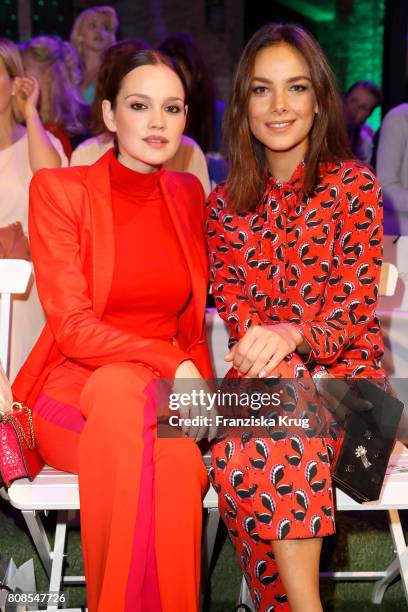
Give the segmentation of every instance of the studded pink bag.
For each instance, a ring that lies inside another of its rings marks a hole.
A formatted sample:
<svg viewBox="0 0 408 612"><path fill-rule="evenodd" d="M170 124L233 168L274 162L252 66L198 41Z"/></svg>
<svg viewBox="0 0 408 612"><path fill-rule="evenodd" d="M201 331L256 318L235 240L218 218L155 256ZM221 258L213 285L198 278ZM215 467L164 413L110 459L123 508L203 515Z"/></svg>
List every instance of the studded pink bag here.
<svg viewBox="0 0 408 612"><path fill-rule="evenodd" d="M14 480L27 477L32 481L39 472L44 464L36 448L36 444L31 411L28 407L14 401L13 406L13 411L5 413L0 412L0 487L3 484L8 488Z"/></svg>

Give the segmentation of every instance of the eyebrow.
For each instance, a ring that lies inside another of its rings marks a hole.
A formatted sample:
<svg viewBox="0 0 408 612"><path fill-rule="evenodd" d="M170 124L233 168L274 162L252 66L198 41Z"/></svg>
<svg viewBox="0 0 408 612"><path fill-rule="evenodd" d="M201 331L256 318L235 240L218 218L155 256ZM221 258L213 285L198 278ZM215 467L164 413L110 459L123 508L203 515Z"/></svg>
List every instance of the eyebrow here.
<svg viewBox="0 0 408 612"><path fill-rule="evenodd" d="M307 80L311 83L311 78L307 76L303 75L298 75L300 76L295 76L290 78L285 81L288 83L292 83L301 80ZM252 81L257 81L268 84L271 84L272 82L271 80L264 77L253 77Z"/></svg>
<svg viewBox="0 0 408 612"><path fill-rule="evenodd" d="M150 101L152 98L149 96L144 94L136 93L131 93L126 96L125 99L136 96L143 99ZM184 99L183 99L179 97L169 97L164 99L164 101L168 102L173 101L179 101L183 103L184 103Z"/></svg>

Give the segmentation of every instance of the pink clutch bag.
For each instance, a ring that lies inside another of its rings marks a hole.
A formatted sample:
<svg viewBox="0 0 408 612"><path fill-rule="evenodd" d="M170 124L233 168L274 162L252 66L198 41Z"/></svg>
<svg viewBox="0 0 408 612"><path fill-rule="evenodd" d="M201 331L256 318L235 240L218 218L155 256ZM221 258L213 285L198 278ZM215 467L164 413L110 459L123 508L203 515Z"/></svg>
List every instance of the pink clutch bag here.
<svg viewBox="0 0 408 612"><path fill-rule="evenodd" d="M0 413L0 486L5 485L7 489L14 480L27 477L32 481L39 472L44 464L37 450L34 432L31 410L27 407L14 401L13 406L13 411L9 413Z"/></svg>

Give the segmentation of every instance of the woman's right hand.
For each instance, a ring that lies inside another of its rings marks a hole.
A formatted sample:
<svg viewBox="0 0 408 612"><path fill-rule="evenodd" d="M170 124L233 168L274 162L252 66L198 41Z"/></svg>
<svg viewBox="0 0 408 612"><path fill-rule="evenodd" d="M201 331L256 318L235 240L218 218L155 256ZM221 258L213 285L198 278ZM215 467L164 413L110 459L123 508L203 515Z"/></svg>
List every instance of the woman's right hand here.
<svg viewBox="0 0 408 612"><path fill-rule="evenodd" d="M8 413L12 412L13 397L12 395L11 386L0 364L0 413Z"/></svg>
<svg viewBox="0 0 408 612"><path fill-rule="evenodd" d="M195 417L200 417L200 423L204 423L206 418L209 425L190 426L182 425L181 428L184 434L197 442L207 436L210 442L216 437L217 430L216 421L216 412L215 407L208 411L206 402L196 404L192 402L189 406L180 406L178 410L181 419L192 419ZM192 360L186 360L179 365L175 373L173 389L173 393L185 393L189 394L193 391L197 392L204 391L204 393L213 395L208 385L195 365Z"/></svg>

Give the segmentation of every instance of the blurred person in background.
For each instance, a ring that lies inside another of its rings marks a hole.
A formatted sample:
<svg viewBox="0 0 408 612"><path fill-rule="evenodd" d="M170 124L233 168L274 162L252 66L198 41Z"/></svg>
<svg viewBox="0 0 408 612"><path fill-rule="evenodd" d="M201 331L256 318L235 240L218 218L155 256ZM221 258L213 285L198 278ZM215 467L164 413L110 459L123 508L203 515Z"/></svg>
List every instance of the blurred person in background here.
<svg viewBox="0 0 408 612"><path fill-rule="evenodd" d="M382 122L377 153L377 173L383 190L384 202L384 233L391 235L408 235L408 103L403 103L390 110L385 116Z"/></svg>
<svg viewBox="0 0 408 612"><path fill-rule="evenodd" d="M221 137L222 119L225 108L225 103L217 98L215 85L197 42L193 37L187 34L179 34L166 38L158 49L176 61L184 73L189 93L189 108L186 133L195 140L206 154L220 151L221 143Z"/></svg>
<svg viewBox="0 0 408 612"><path fill-rule="evenodd" d="M136 53L141 50L149 48L148 44L140 40L121 41L110 48L105 52L103 61L98 75L95 98L91 110L91 131L95 136L84 141L74 151L71 158L71 165L89 165L95 163L106 151L114 146L114 137L107 129L103 119L102 110L102 100L106 98L106 85L113 66L117 66L121 56L125 57L131 52ZM164 163L165 169L181 172L189 172L197 176L203 187L206 197L211 189L206 160L202 151L193 139L183 134L181 138L180 145L175 155Z"/></svg>
<svg viewBox="0 0 408 612"><path fill-rule="evenodd" d="M39 110L42 121L46 129L52 133L62 142L66 154L69 158L72 151L71 138L75 141L86 134L89 121L89 107L84 101L79 90L79 86L82 77L79 59L75 50L71 44L56 37L48 36L38 36L20 45L20 51L22 58L25 72L37 80L40 87Z"/></svg>
<svg viewBox="0 0 408 612"><path fill-rule="evenodd" d="M0 228L20 221L24 233L28 234L28 213L29 185L34 172L44 167L55 168L68 163L60 142L44 129L37 108L39 93L39 85L33 77L25 77L21 60L17 47L13 42L0 38ZM13 305L13 320L11 344L10 379L14 378L38 336L44 323L44 315L38 299L35 284L32 284L26 295L15 299Z"/></svg>
<svg viewBox="0 0 408 612"><path fill-rule="evenodd" d="M119 25L117 15L115 9L110 6L95 6L81 12L75 21L71 32L70 41L75 48L78 54L82 65L83 77L80 86L80 90L84 99L88 104L92 103L95 96L96 84L96 80L104 51L116 42L116 33Z"/></svg>
<svg viewBox="0 0 408 612"><path fill-rule="evenodd" d="M372 159L374 140L374 131L369 125L365 123L376 107L382 104L383 97L381 89L371 81L362 81L355 82L348 90L343 97L343 108L350 147L356 158L365 163L370 164Z"/></svg>

